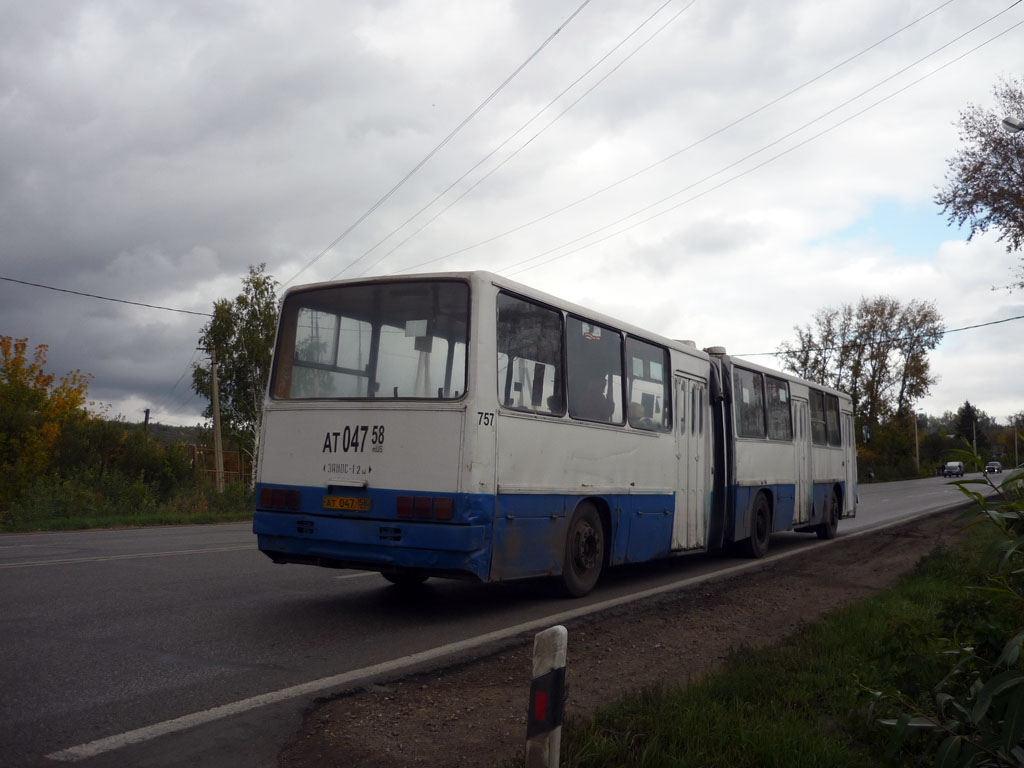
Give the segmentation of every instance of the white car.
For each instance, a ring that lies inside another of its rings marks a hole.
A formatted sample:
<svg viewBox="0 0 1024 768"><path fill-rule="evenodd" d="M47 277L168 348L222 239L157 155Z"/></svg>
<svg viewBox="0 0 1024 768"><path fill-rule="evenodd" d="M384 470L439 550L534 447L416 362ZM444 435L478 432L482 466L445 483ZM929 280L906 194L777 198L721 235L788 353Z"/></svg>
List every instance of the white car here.
<svg viewBox="0 0 1024 768"><path fill-rule="evenodd" d="M943 472L943 477L963 477L965 471L963 462L959 461L951 461L946 463Z"/></svg>

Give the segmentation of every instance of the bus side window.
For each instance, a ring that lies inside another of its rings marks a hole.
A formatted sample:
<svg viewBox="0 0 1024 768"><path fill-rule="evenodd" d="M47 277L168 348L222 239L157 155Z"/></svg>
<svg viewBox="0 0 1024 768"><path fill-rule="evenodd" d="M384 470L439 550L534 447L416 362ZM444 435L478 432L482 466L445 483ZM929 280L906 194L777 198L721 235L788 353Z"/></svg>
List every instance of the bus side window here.
<svg viewBox="0 0 1024 768"><path fill-rule="evenodd" d="M819 445L827 445L827 440L824 395L821 391L815 390L811 390L809 394L811 417L811 434L813 443Z"/></svg>
<svg viewBox="0 0 1024 768"><path fill-rule="evenodd" d="M665 374L669 370L668 351L662 347L630 337L626 341L628 424L633 428L654 431L671 431L671 379Z"/></svg>
<svg viewBox="0 0 1024 768"><path fill-rule="evenodd" d="M548 415L562 415L566 411L562 373L562 316L559 312L508 294L500 293L497 299L497 341L498 402L505 407Z"/></svg>
<svg viewBox="0 0 1024 768"><path fill-rule="evenodd" d="M703 436L704 433L704 419L706 407L706 388L702 385L699 389L699 426L698 433Z"/></svg>
<svg viewBox="0 0 1024 768"><path fill-rule="evenodd" d="M763 374L735 367L734 372L734 389L736 432L738 437L761 438L766 438L764 398L763 391Z"/></svg>
<svg viewBox="0 0 1024 768"><path fill-rule="evenodd" d="M825 395L825 409L827 440L829 446L841 446L842 443L840 429L840 417L838 396L833 395Z"/></svg>
<svg viewBox="0 0 1024 768"><path fill-rule="evenodd" d="M622 354L622 336L619 332L569 315L566 323L568 384L569 388L569 414L572 418L589 421L621 424L624 420Z"/></svg>
<svg viewBox="0 0 1024 768"><path fill-rule="evenodd" d="M692 435L696 434L697 418L697 386L694 384L691 389L691 406L690 410L691 416L690 430Z"/></svg>
<svg viewBox="0 0 1024 768"><path fill-rule="evenodd" d="M792 415L790 406L788 382L768 375L766 380L768 415L768 439L792 441L793 437L792 422Z"/></svg>

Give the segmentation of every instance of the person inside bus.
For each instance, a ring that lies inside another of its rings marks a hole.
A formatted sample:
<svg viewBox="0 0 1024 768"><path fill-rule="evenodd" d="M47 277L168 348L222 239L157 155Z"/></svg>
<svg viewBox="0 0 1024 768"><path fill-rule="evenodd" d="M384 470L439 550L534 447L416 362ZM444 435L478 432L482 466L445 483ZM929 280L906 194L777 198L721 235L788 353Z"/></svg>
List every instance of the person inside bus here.
<svg viewBox="0 0 1024 768"><path fill-rule="evenodd" d="M615 405L611 398L605 396L606 382L604 375L596 375L587 379L581 394L578 409L578 416L584 419L605 422L611 422L615 410Z"/></svg>

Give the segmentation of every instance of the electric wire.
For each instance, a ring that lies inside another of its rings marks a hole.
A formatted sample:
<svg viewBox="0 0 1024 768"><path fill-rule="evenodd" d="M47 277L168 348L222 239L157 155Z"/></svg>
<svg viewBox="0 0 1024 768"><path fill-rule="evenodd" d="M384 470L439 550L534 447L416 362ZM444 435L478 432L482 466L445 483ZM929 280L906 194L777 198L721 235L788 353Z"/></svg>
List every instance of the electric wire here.
<svg viewBox="0 0 1024 768"><path fill-rule="evenodd" d="M491 176L515 157L546 131L650 42L677 18L698 1L691 0L607 73L529 139L410 234L362 271L359 276L364 275L411 240L473 191ZM367 255L389 239L428 209L468 176L492 157L605 61L675 0L668 0L651 14L618 43L490 152L418 211L365 252L360 259ZM331 278L333 280L338 278L350 267L346 267Z"/></svg>
<svg viewBox="0 0 1024 768"><path fill-rule="evenodd" d="M781 357L790 353L815 352L830 352L839 351L844 348L843 344L838 346L812 347L802 347L784 351L780 349L773 352L743 353L729 356L736 357L746 357L769 356ZM951 329L944 329L935 335L943 337L949 334L987 327L1024 319L1024 314L1013 317ZM844 346L849 349L854 348L876 346L883 343L889 344L912 339L912 335L906 335L880 341L852 343Z"/></svg>
<svg viewBox="0 0 1024 768"><path fill-rule="evenodd" d="M617 220L549 250L507 266L498 271L506 276L512 276L553 262L587 249L649 222L694 201L766 166L864 114L959 61L1022 25L1022 20L967 51L890 94L841 120L837 123L805 139L760 163L676 204L610 234L549 259L509 272L516 267L551 254L624 222L670 200L766 150L864 95L885 82L906 71L908 67L867 90L780 138L713 173L659 200ZM990 22L993 17L960 36L956 40ZM947 43L936 51L922 58L910 66L914 66L951 43ZM1018 0L995 16L1001 15L1024 0Z"/></svg>
<svg viewBox="0 0 1024 768"><path fill-rule="evenodd" d="M178 313L209 317L214 316L210 313L200 312L145 303L109 297L36 283L3 276L0 276L0 280L54 291L107 301Z"/></svg>
<svg viewBox="0 0 1024 768"><path fill-rule="evenodd" d="M172 400L175 391L185 377L192 371L198 349L194 349L183 373L166 393L150 407L155 411L167 412L163 410L173 403L178 404L182 404L176 399Z"/></svg>
<svg viewBox="0 0 1024 768"><path fill-rule="evenodd" d="M687 152L764 111L857 59L944 8L957 0L946 0L945 2L858 52L808 80L684 147L675 151L655 162L587 195L557 209L488 238L423 262L396 271L403 272L422 267L478 248L520 231L558 215L638 177ZM397 246L403 245L408 239Z"/></svg>
<svg viewBox="0 0 1024 768"><path fill-rule="evenodd" d="M385 202L418 171L464 127L520 73L592 0L584 0L580 6L521 64L485 99L410 171L354 222L337 237L322 251L283 283L282 288L292 282L307 269L313 265L331 250ZM350 266L360 260L360 256Z"/></svg>

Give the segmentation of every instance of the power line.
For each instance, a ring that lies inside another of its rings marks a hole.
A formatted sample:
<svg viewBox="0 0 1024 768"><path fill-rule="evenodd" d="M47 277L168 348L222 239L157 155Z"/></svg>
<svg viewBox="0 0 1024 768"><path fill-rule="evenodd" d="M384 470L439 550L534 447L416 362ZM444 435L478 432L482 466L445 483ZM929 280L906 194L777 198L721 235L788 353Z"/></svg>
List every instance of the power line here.
<svg viewBox="0 0 1024 768"><path fill-rule="evenodd" d="M661 199L619 219L549 250L508 266L499 271L507 276L512 276L550 263L594 246L649 222L696 200L764 167L840 127L900 94L1022 25L1024 21L1015 24L910 83L833 125L754 166L731 177L708 189L608 235L551 258L509 273L505 271L555 252L624 222L670 200L775 145L855 100L959 39L1014 7L1024 0L1018 0L1012 5L909 66L842 104L772 142L715 172Z"/></svg>
<svg viewBox="0 0 1024 768"><path fill-rule="evenodd" d="M819 74L686 146L673 152L657 161L562 207L488 238L432 259L398 270L402 272L419 268L470 251L527 228L573 208L642 175L679 156L764 111L853 61L917 24L956 0L947 0L935 8ZM406 242L406 240L386 255L391 253ZM473 189L471 187L463 196Z"/></svg>
<svg viewBox="0 0 1024 768"><path fill-rule="evenodd" d="M607 79L697 1L691 0L614 67L535 134L408 236L363 270L360 275L364 274L403 246L463 199L515 157ZM627 35L496 147L418 211L365 252L360 259L369 254L429 208L469 175L493 156L612 55L675 0L667 0ZM350 264L330 278L335 280L348 269Z"/></svg>
<svg viewBox="0 0 1024 768"><path fill-rule="evenodd" d="M789 352L795 353L806 352L832 352L842 350L844 345L838 346L814 347L804 347L783 352L777 350L773 352L745 353L733 355L737 357L773 356L780 357ZM951 329L945 329L935 334L941 337L954 333L991 326L1024 319L1023 315ZM888 339L883 342L862 342L846 345L850 348L873 346L882 343L892 343L912 339L914 336L900 336L893 339Z"/></svg>
<svg viewBox="0 0 1024 768"><path fill-rule="evenodd" d="M0 276L0 280L70 294L113 302L179 313L209 317L214 316L209 313L187 310L109 297L62 288Z"/></svg>
<svg viewBox="0 0 1024 768"><path fill-rule="evenodd" d="M384 203L460 131L466 125L536 57L592 0L584 0L580 6L521 64L481 103L410 171L382 197L315 257L283 283L282 287L286 286L335 247L343 239ZM347 266L350 267L364 257L361 256Z"/></svg>
<svg viewBox="0 0 1024 768"><path fill-rule="evenodd" d="M181 375L167 393L166 393L151 406L156 411L163 411L173 403L179 404L179 398L174 398L174 393L178 386L188 373L192 372L192 368L198 349L194 349L190 359L186 365L185 369Z"/></svg>

